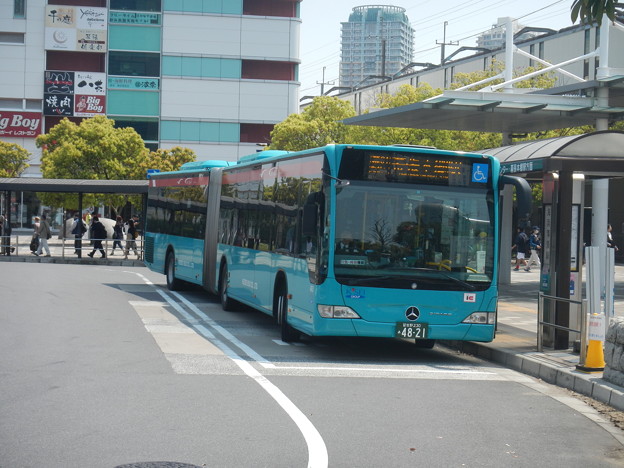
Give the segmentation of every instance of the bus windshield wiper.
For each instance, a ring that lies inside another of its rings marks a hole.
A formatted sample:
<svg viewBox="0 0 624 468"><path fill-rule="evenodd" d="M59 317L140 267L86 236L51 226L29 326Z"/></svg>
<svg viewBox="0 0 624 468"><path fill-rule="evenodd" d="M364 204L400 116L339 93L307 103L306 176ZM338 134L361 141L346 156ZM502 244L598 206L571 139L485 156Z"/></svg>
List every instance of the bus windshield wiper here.
<svg viewBox="0 0 624 468"><path fill-rule="evenodd" d="M419 271L428 272L433 272L462 286L468 290L472 291L477 290L475 286L467 282L450 275L443 271L436 269L432 268L416 267L400 267L395 269L398 270ZM427 280L424 278L415 279L416 283L419 280ZM426 279L431 279L430 277Z"/></svg>

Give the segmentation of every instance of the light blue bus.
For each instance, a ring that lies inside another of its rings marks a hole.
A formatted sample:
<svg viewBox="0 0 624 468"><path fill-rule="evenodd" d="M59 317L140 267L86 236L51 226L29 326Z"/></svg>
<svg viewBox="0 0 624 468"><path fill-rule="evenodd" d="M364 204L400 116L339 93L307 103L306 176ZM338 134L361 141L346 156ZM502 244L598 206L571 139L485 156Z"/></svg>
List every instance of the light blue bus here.
<svg viewBox="0 0 624 468"><path fill-rule="evenodd" d="M210 161L185 164L180 171L155 174L150 177L145 232L145 261L149 268L165 274L169 289L177 289L186 282L196 284L219 297L225 311L241 303L275 317L284 342L297 340L301 333L312 336L407 337L428 348L438 339L453 340L492 341L495 331L498 290L497 286L499 214L499 191L504 183L515 184L519 201L530 203L530 188L523 179L500 175L499 162L493 157L421 147L348 145L331 145L299 152L264 151L243 158L237 163Z"/></svg>

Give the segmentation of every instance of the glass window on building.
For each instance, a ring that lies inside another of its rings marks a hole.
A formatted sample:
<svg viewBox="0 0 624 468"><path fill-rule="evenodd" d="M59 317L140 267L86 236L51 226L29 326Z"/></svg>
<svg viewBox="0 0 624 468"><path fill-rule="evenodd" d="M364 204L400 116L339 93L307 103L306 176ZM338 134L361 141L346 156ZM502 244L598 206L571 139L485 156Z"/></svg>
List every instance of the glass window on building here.
<svg viewBox="0 0 624 468"><path fill-rule="evenodd" d="M16 18L25 18L26 6L26 0L14 0L14 12L13 17Z"/></svg>
<svg viewBox="0 0 624 468"><path fill-rule="evenodd" d="M156 53L122 52L118 51L111 51L109 54L109 75L133 76L154 77L160 76L160 55Z"/></svg>
<svg viewBox="0 0 624 468"><path fill-rule="evenodd" d="M110 10L146 11L151 12L160 12L162 8L162 0L110 0Z"/></svg>

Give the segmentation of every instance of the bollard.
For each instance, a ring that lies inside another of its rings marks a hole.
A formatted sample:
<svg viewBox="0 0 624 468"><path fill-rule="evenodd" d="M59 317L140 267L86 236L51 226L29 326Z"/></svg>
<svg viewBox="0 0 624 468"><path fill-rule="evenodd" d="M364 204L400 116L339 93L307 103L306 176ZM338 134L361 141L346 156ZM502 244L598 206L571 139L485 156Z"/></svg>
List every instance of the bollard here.
<svg viewBox="0 0 624 468"><path fill-rule="evenodd" d="M602 314L591 314L589 320L589 325L588 329L589 341L585 362L579 363L576 367L577 370L588 373L599 372L603 372L605 366L603 344L605 340L605 316Z"/></svg>

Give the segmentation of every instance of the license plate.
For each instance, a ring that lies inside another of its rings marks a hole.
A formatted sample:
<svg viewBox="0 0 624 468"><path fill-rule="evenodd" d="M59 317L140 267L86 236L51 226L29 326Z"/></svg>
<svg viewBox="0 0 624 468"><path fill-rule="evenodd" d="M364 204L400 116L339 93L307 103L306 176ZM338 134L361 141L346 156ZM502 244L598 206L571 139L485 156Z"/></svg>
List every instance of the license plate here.
<svg viewBox="0 0 624 468"><path fill-rule="evenodd" d="M395 336L399 338L416 339L428 339L428 324L424 323L402 322L396 323L396 331Z"/></svg>

